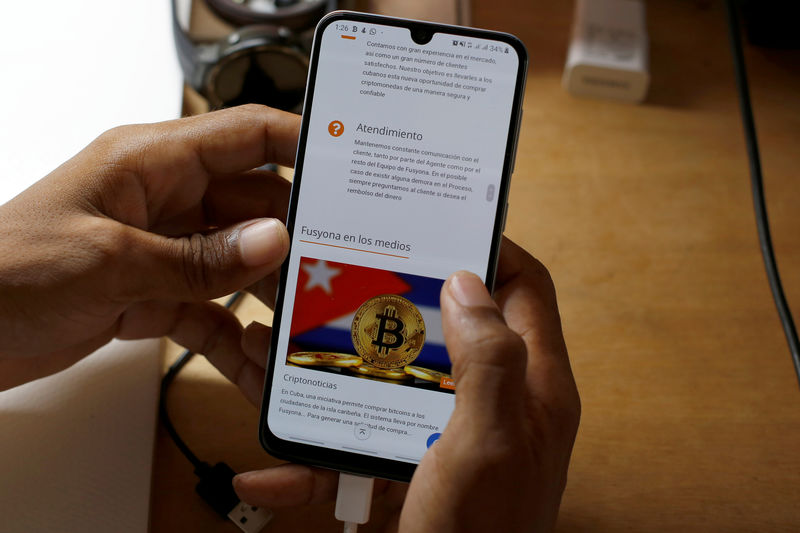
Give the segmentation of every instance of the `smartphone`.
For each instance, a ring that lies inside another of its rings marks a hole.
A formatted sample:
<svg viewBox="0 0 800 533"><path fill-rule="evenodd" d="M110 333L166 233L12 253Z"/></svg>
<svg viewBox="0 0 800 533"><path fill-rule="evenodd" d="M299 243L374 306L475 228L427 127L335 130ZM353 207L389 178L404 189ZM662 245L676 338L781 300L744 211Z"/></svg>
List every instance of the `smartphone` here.
<svg viewBox="0 0 800 533"><path fill-rule="evenodd" d="M527 66L527 52L519 39L505 33L349 12L334 12L321 19L315 33L287 223L292 245L280 275L259 431L263 448L277 457L354 473L408 481L424 453L439 438L454 408L455 390L442 331L439 298L443 281L460 268L480 275L491 289L506 215L509 180L513 170Z"/></svg>

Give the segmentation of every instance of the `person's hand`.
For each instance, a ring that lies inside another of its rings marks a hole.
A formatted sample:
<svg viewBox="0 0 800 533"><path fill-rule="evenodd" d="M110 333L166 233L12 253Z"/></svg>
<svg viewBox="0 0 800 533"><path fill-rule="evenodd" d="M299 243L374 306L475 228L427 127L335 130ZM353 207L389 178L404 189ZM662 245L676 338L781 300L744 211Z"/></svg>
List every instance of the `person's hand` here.
<svg viewBox="0 0 800 533"><path fill-rule="evenodd" d="M259 291L269 299L271 275L284 259L290 239L282 223L288 204L289 183L275 173L253 170L267 162L293 166L300 117L261 106L250 105L191 118L149 125L124 126L106 132L68 162L0 208L0 390L61 370L115 337L129 339L169 335L179 343L201 353L223 353L228 345L234 349L212 361L231 379L249 390L264 375L240 353L241 326L225 308L206 302L267 278Z"/></svg>
<svg viewBox="0 0 800 533"><path fill-rule="evenodd" d="M513 532L549 531L553 528L566 481L568 464L580 417L580 402L565 348L553 285L546 268L520 248L506 239L502 247L494 301L478 277L465 271L452 275L442 287L441 302L444 332L457 389L455 410L440 439L426 452L409 485L377 481L375 490L381 500L377 515L387 520L382 526L388 531L424 533L504 531ZM325 502L335 497L338 473L329 470L291 464L239 475L234 480L234 487L244 502L272 508ZM247 328L242 342L245 352L255 360L265 360L269 329L255 323Z"/></svg>

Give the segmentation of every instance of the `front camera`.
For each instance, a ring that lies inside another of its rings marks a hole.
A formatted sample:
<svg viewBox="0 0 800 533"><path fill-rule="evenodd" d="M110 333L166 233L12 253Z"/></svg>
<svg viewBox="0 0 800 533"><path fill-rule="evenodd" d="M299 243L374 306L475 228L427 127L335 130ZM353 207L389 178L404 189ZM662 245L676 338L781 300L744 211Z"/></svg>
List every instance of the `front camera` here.
<svg viewBox="0 0 800 533"><path fill-rule="evenodd" d="M432 38L434 31L426 28L419 27L410 29L412 39L416 44L423 45L427 44Z"/></svg>

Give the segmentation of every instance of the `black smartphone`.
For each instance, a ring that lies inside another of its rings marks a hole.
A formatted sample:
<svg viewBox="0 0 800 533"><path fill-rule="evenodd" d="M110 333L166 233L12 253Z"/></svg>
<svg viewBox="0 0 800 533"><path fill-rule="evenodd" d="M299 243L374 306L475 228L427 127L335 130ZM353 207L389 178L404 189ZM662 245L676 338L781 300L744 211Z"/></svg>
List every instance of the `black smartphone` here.
<svg viewBox="0 0 800 533"><path fill-rule="evenodd" d="M506 215L509 180L513 170L527 66L526 48L512 34L350 12L335 12L321 19L315 33L287 225L293 245L280 275L259 431L263 447L277 457L355 473L407 481L427 449L439 438L454 408L455 391L442 332L439 296L443 281L460 268L480 275L491 289Z"/></svg>

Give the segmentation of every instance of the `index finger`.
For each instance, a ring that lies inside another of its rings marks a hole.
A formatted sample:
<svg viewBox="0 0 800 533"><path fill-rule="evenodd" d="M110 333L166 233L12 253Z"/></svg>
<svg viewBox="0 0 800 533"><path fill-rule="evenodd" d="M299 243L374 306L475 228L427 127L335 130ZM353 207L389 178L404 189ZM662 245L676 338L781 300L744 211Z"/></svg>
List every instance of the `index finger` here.
<svg viewBox="0 0 800 533"><path fill-rule="evenodd" d="M268 162L293 166L300 124L300 116L255 104L227 109L193 117L153 124L125 126L109 130L62 168L83 164L94 170L87 179L97 182L88 189L93 192L92 202L101 212L117 220L142 228L147 228L181 214L199 205L210 182L218 178L231 178ZM61 178L71 186L75 185L70 173L61 171Z"/></svg>
<svg viewBox="0 0 800 533"><path fill-rule="evenodd" d="M292 167L294 164L301 116L257 104L250 104L222 110L174 121L168 121L157 125L163 134L171 136L168 144L154 143L140 152L141 161L156 162L185 157L194 158L209 175L239 173L269 163Z"/></svg>
<svg viewBox="0 0 800 533"><path fill-rule="evenodd" d="M237 174L270 162L291 167L294 163L301 116L256 104L249 104L195 116L151 124L142 124L117 127L103 134L90 145L94 149L81 152L78 157L88 157L94 162L99 159L112 163L115 170L126 170L138 176L165 177L174 181L184 175L207 180L215 176Z"/></svg>
<svg viewBox="0 0 800 533"><path fill-rule="evenodd" d="M529 381L540 394L560 394L565 390L574 390L575 386L562 329L554 284L546 268L523 249L505 237L501 249L497 275L497 282L494 296L509 327L521 336L527 347L529 356L527 372Z"/></svg>
<svg viewBox="0 0 800 533"><path fill-rule="evenodd" d="M505 236L502 242L498 264L494 296L509 326L524 338L526 335L538 345L544 344L551 349L561 347L564 343L554 284L546 267L527 252Z"/></svg>

